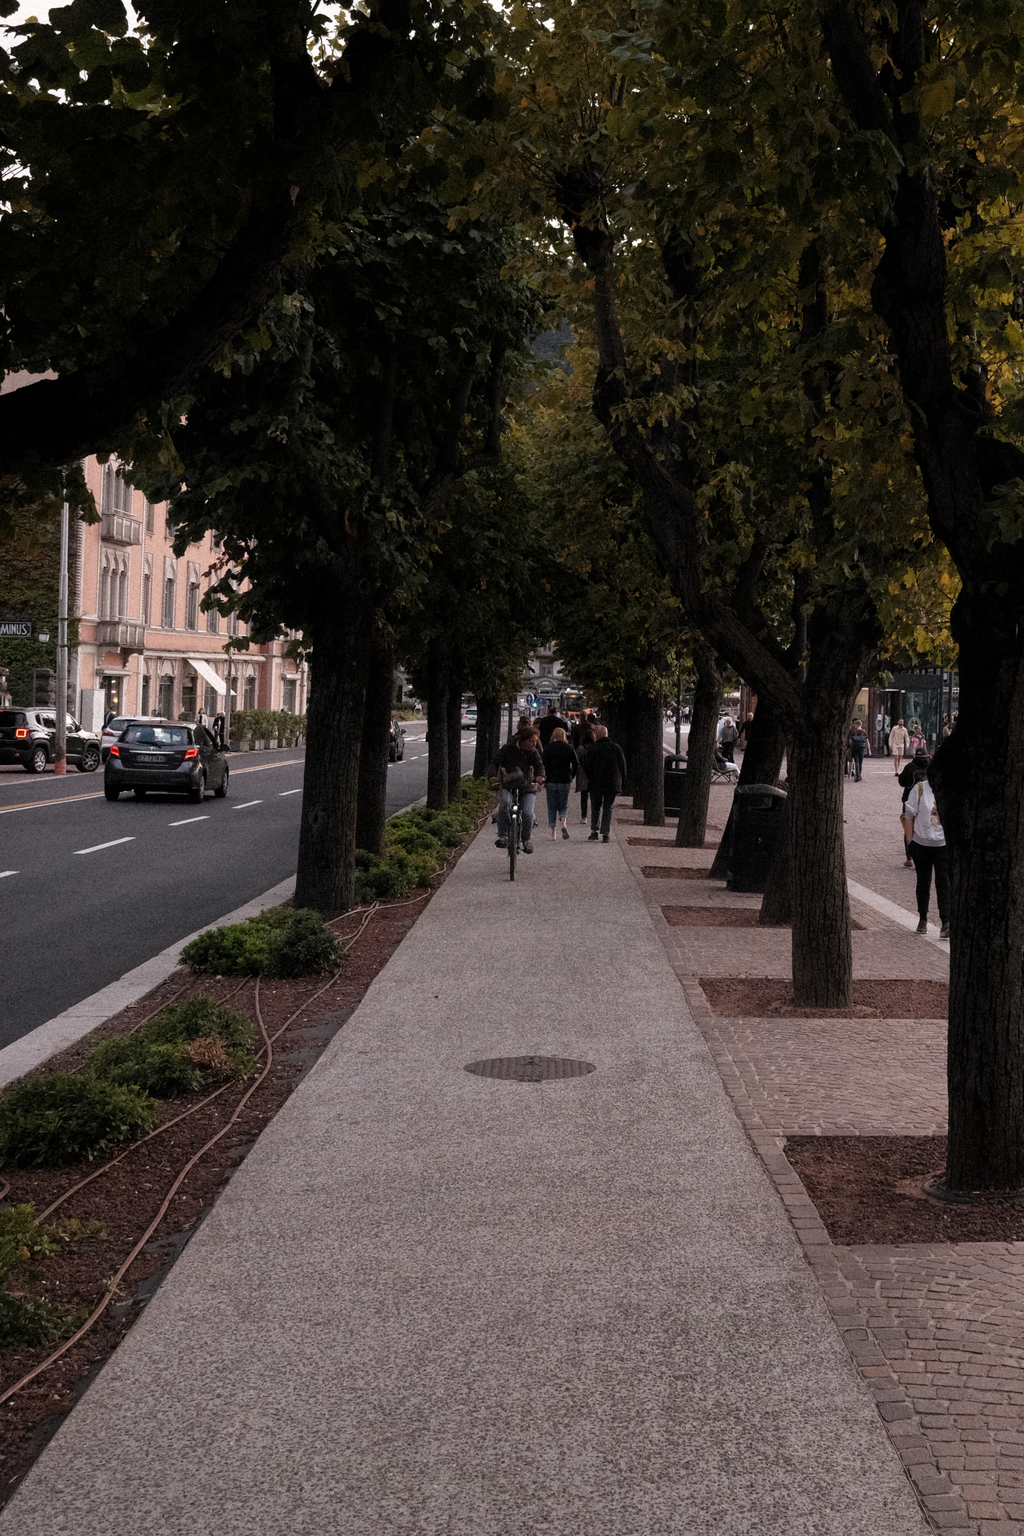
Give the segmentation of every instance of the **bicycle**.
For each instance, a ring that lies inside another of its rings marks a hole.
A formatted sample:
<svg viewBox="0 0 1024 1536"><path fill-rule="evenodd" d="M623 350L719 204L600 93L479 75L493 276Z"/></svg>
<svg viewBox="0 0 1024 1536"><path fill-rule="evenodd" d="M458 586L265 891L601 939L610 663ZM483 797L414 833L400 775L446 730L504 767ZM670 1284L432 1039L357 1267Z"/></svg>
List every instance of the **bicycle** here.
<svg viewBox="0 0 1024 1536"><path fill-rule="evenodd" d="M522 792L518 787L510 791L511 799L508 809L508 841L509 879L515 881L517 860L522 841L522 805L521 800Z"/></svg>

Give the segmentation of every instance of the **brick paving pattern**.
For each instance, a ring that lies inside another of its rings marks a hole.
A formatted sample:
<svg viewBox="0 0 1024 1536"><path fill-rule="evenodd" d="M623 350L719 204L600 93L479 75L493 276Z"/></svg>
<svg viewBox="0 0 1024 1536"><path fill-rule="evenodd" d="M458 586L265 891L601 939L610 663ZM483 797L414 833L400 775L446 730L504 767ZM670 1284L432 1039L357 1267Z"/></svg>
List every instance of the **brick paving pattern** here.
<svg viewBox="0 0 1024 1536"><path fill-rule="evenodd" d="M648 900L650 912L731 1099L779 1192L845 1341L875 1401L933 1529L977 1536L1024 1536L1024 1243L976 1243L892 1246L832 1244L805 1189L783 1154L786 1135L932 1135L946 1132L945 1025L928 1020L727 1019L712 1015L697 976L789 975L789 931L670 926L662 911L665 873L651 878L624 833L641 815L616 809L619 843ZM859 884L913 912L913 872L904 872L899 847L898 800L888 759L868 761L862 785L846 784L848 873ZM869 907L855 904L866 931L854 937L856 977L948 977L948 958ZM677 877L688 878L687 902L758 908L760 897L728 893L721 881L702 884L686 856L702 852L664 848ZM715 786L710 800L716 818L723 826L731 791Z"/></svg>

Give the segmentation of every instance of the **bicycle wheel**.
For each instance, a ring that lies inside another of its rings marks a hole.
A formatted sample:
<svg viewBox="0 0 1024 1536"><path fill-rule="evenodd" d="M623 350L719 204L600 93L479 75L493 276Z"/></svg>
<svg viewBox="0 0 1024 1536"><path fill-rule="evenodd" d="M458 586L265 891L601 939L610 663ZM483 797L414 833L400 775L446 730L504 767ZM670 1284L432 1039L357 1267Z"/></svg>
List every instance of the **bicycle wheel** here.
<svg viewBox="0 0 1024 1536"><path fill-rule="evenodd" d="M519 809L518 804L514 804L510 811L509 822L508 847L509 861L509 878L514 882L516 875L516 867L518 852L520 826Z"/></svg>

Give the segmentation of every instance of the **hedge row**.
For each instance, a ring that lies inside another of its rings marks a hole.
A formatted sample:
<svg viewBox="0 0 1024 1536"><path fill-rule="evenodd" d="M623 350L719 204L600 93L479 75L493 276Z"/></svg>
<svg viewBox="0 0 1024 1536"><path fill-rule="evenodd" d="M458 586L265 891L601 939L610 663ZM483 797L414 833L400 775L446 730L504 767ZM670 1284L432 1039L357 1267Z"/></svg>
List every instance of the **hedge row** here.
<svg viewBox="0 0 1024 1536"><path fill-rule="evenodd" d="M306 716L299 716L283 711L273 711L262 709L242 709L232 712L229 730L233 746L248 742L272 740L281 740L291 744L298 738L304 736L306 731Z"/></svg>
<svg viewBox="0 0 1024 1536"><path fill-rule="evenodd" d="M461 798L440 812L417 806L390 819L385 828L386 853L383 859L365 850L357 850L355 894L357 904L366 905L375 901L406 895L418 886L426 886L448 856L449 850L459 844L464 834L475 827L492 793L486 779L463 778Z"/></svg>

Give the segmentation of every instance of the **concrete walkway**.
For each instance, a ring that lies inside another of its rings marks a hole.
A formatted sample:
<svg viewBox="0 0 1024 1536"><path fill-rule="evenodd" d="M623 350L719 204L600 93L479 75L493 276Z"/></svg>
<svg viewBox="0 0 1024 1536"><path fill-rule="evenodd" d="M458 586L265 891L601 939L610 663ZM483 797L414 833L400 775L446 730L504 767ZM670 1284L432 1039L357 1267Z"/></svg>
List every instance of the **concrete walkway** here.
<svg viewBox="0 0 1024 1536"><path fill-rule="evenodd" d="M626 850L624 823L610 845L540 840L514 886L486 827L370 989L364 1002L255 1147L140 1320L42 1456L0 1521L2 1536L551 1536L921 1536L929 1529L867 1388L843 1342L781 1200L741 1125L688 1005ZM469 1075L466 1063L527 1053L590 1062L591 1074L534 1085Z"/></svg>

